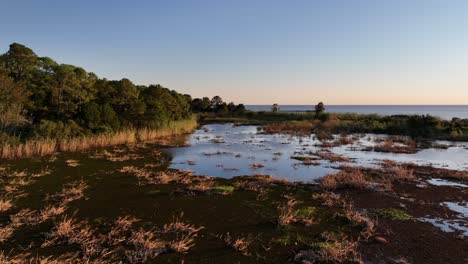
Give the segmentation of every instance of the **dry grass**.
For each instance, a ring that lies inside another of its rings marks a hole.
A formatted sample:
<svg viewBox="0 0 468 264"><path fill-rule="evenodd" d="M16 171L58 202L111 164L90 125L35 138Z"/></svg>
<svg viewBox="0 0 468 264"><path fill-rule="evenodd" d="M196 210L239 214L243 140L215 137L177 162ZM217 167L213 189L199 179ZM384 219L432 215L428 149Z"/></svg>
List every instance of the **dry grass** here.
<svg viewBox="0 0 468 264"><path fill-rule="evenodd" d="M158 256L163 253L170 252L187 253L195 244L195 239L198 232L204 227L199 227L189 224L182 220L183 214L173 218L172 222L161 228L152 228L147 230L133 226L140 220L128 215L117 218L109 227L108 232L102 232L94 228L86 221L80 221L73 217L65 216L55 222L54 226L45 236L45 238L41 245L42 248L47 248L59 245L72 247L75 253L62 256L58 259L46 258L50 261L61 261L49 263L121 263L144 263L152 262ZM4 241L10 237L14 231L14 227L10 226L6 228L0 228L0 235L6 238L0 241ZM25 261L32 258L26 255L19 255L14 257L10 257L0 253L0 259L11 259L15 258L23 262L17 263L31 263ZM44 256L40 259L46 259Z"/></svg>
<svg viewBox="0 0 468 264"><path fill-rule="evenodd" d="M127 216L123 216L119 217L115 221L113 226L107 235L107 240L110 245L113 246L117 245L127 240L125 234L129 232L134 224L139 221L135 217L128 215Z"/></svg>
<svg viewBox="0 0 468 264"><path fill-rule="evenodd" d="M321 142L320 146L325 148L334 147L351 144L357 140L358 138L351 136L342 136L339 138L331 141L329 140L325 140Z"/></svg>
<svg viewBox="0 0 468 264"><path fill-rule="evenodd" d="M78 259L75 256L67 254L63 256L57 257L59 258L50 257L32 256L28 253L11 256L6 255L4 252L0 252L0 264L60 264L77 263ZM97 264L99 263L93 262Z"/></svg>
<svg viewBox="0 0 468 264"><path fill-rule="evenodd" d="M337 207L341 208L345 207L345 202L339 195L332 192L321 192L323 193L314 194L312 197L313 199L322 201L322 205L329 207Z"/></svg>
<svg viewBox="0 0 468 264"><path fill-rule="evenodd" d="M278 207L278 224L282 226L288 225L294 223L302 223L307 226L310 226L316 223L315 215L316 213L316 207L306 207L296 208L299 203L298 201L291 197L286 197L288 202Z"/></svg>
<svg viewBox="0 0 468 264"><path fill-rule="evenodd" d="M377 152L404 153L409 154L416 153L417 147L417 145L415 141L404 137L387 137L383 142L382 144L377 145L373 147L373 150ZM377 141L379 140L378 138Z"/></svg>
<svg viewBox="0 0 468 264"><path fill-rule="evenodd" d="M204 193L212 191L213 189L216 185L214 181L210 178L201 178L197 177L197 180L193 181L186 189L189 191L193 192Z"/></svg>
<svg viewBox="0 0 468 264"><path fill-rule="evenodd" d="M157 238L155 233L151 231L146 231L140 228L140 230L132 232L132 235L125 241L128 245L132 246L133 250L130 250L125 253L126 257L130 263L145 263L150 260L154 259L162 253L167 252L166 242Z"/></svg>
<svg viewBox="0 0 468 264"><path fill-rule="evenodd" d="M137 177L138 181L138 185L143 185L143 180L145 180L150 179L151 175L151 172L142 168L139 168L135 166L123 166L119 171L123 173L128 173L133 175Z"/></svg>
<svg viewBox="0 0 468 264"><path fill-rule="evenodd" d="M77 181L69 184L66 184L60 193L50 196L49 199L59 200L57 201L61 203L60 204L65 206L74 201L80 199L84 197L84 192L88 187L86 183L82 180L81 181Z"/></svg>
<svg viewBox="0 0 468 264"><path fill-rule="evenodd" d="M96 155L91 156L91 158L104 158L110 161L115 162L121 162L131 160L135 160L140 159L143 157L142 156L134 154L128 154L130 153L122 154L126 151L125 150L119 149L114 149L113 153L106 150L104 150L95 154Z"/></svg>
<svg viewBox="0 0 468 264"><path fill-rule="evenodd" d="M52 218L63 214L66 210L66 206L64 205L50 205L40 211L40 217L42 221L45 221Z"/></svg>
<svg viewBox="0 0 468 264"><path fill-rule="evenodd" d="M314 154L322 158L323 159L328 160L332 162L350 162L351 160L350 158L345 156L334 153L327 150L321 150L315 153Z"/></svg>
<svg viewBox="0 0 468 264"><path fill-rule="evenodd" d="M90 258L101 255L103 252L102 244L103 242L102 237L96 235L97 230L94 229L89 226L86 221L78 221L70 217L64 217L62 220L56 223L52 231L47 234L46 239L42 244L41 247L47 247L60 244L79 245L83 253L86 258Z"/></svg>
<svg viewBox="0 0 468 264"><path fill-rule="evenodd" d="M345 237L338 237L329 233L325 233L321 235L324 239L324 242L316 243L316 249L312 250L302 251L297 254L294 259L295 261L303 263L363 263L362 259L358 251L358 242L349 240Z"/></svg>
<svg viewBox="0 0 468 264"><path fill-rule="evenodd" d="M190 119L172 122L164 128L156 130L148 129L141 129L137 130L129 129L111 134L105 134L74 138L57 141L52 139L34 140L18 145L4 145L0 147L0 158L6 159L19 158L27 158L35 156L43 156L53 154L58 151L69 152L81 151L92 148L118 145L129 144L141 141L149 141L169 136L187 133L196 128L197 124L195 117Z"/></svg>
<svg viewBox="0 0 468 264"><path fill-rule="evenodd" d="M135 166L123 166L119 171L123 173L128 173L133 175L137 177L139 185L150 184L167 184L174 181L179 181L183 183L191 181L192 172L184 170L173 170L155 171L151 171L144 168L140 168Z"/></svg>
<svg viewBox="0 0 468 264"><path fill-rule="evenodd" d="M368 181L362 171L357 169L350 171L342 171L335 174L328 175L324 177L320 180L320 185L324 188L330 190L345 188L364 188L368 186Z"/></svg>
<svg viewBox="0 0 468 264"><path fill-rule="evenodd" d="M163 231L167 233L168 232L178 233L179 232L188 233L190 234L198 232L204 228L203 226L199 227L196 226L188 223L182 220L184 215L184 213L183 212L176 216L173 216L171 222L163 226Z"/></svg>
<svg viewBox="0 0 468 264"><path fill-rule="evenodd" d="M362 228L360 235L364 240L368 240L375 233L376 229L376 222L369 217L361 213L354 208L353 204L340 197L340 196L332 192L326 192L322 193L314 194L312 198L322 201L322 205L339 209L339 212L335 213L335 217L341 218L345 219L350 222L352 226L358 226Z"/></svg>
<svg viewBox="0 0 468 264"><path fill-rule="evenodd" d="M0 243L3 243L9 239L17 229L25 225L33 225L39 222L37 216L34 211L28 209L24 209L13 215L10 215L10 223L7 225L0 226Z"/></svg>
<svg viewBox="0 0 468 264"><path fill-rule="evenodd" d="M415 179L414 173L413 170L408 169L400 165L395 165L397 166L393 166L386 169L386 172L390 173L391 180L395 180L399 181L406 180L410 180Z"/></svg>
<svg viewBox="0 0 468 264"><path fill-rule="evenodd" d="M279 214L278 215L278 224L281 225L287 225L296 221L297 220L294 208L298 203L296 200L290 197L287 197L287 203L283 205L278 207Z"/></svg>
<svg viewBox="0 0 468 264"><path fill-rule="evenodd" d="M246 256L250 256L249 248L253 242L252 238L248 237L241 237L233 238L228 232L227 234L221 237L226 244L230 247L239 252L243 255Z"/></svg>
<svg viewBox="0 0 468 264"><path fill-rule="evenodd" d="M15 230L15 228L11 225L7 225L5 226L0 226L0 244L3 243L9 239L13 234Z"/></svg>
<svg viewBox="0 0 468 264"><path fill-rule="evenodd" d="M36 211L29 209L23 209L16 213L17 214L10 215L10 221L11 221L10 225L16 228L18 228L25 225L33 225L38 223L39 221Z"/></svg>
<svg viewBox="0 0 468 264"><path fill-rule="evenodd" d="M65 163L68 165L66 166L72 167L76 167L80 165L78 161L77 160L69 159L70 160L66 160Z"/></svg>
<svg viewBox="0 0 468 264"><path fill-rule="evenodd" d="M189 251L195 244L194 242L195 240L196 234L185 234L179 237L178 237L174 240L169 242L169 247L172 251L180 253L185 253Z"/></svg>
<svg viewBox="0 0 468 264"><path fill-rule="evenodd" d="M0 198L0 212L5 212L12 208L13 206L13 204L11 200L4 197L5 198Z"/></svg>

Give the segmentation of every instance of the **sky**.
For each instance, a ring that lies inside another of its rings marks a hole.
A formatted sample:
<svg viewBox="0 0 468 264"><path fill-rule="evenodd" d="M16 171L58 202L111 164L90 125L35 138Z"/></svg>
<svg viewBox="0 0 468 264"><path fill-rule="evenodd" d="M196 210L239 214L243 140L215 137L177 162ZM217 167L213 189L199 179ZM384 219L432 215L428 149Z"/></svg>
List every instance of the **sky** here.
<svg viewBox="0 0 468 264"><path fill-rule="evenodd" d="M330 104L358 105L394 104L468 104L468 1L462 0L267 0L175 0L167 1L145 0L79 0L0 0L0 53L6 52L9 44L16 42L30 47L40 56L48 56L61 63L77 65L108 79L128 78L137 84L158 84L196 97L220 95L225 101L248 104L315 104L320 101Z"/></svg>

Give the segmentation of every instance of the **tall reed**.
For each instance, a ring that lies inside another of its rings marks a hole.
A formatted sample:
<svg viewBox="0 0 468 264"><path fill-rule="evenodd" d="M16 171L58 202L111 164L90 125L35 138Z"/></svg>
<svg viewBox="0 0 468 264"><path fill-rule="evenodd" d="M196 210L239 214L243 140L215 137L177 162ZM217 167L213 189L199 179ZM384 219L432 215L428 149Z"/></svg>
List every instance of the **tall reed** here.
<svg viewBox="0 0 468 264"><path fill-rule="evenodd" d="M134 143L140 141L149 141L169 136L188 133L197 127L197 122L195 116L189 119L171 122L163 128L157 129L151 129L147 128L139 129L127 129L111 134L104 134L79 137L61 140L48 139L38 140L31 140L18 145L8 145L0 146L0 158L6 159L17 158L27 158L35 156L42 156L54 153L58 151L68 152L81 151L91 148L127 144Z"/></svg>

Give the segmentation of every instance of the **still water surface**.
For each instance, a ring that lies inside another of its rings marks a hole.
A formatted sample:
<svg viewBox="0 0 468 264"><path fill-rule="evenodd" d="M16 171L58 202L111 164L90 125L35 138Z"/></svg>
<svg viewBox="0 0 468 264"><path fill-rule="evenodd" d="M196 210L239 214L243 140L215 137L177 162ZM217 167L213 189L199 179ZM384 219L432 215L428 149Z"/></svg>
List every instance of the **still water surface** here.
<svg viewBox="0 0 468 264"><path fill-rule="evenodd" d="M203 126L191 135L189 141L190 146L185 147L164 149L173 157L171 168L191 170L197 174L228 178L241 175L265 174L294 181L311 182L324 176L338 171L338 167L344 163L320 160L320 165L305 165L300 161L290 158L294 156L307 156L314 157L314 152L321 150L320 143L314 136L302 137L277 134L262 134L257 126L234 126L230 124L213 124ZM442 168L458 170L468 170L468 143L438 142L449 145L448 149L427 149L421 150L414 154L383 153L363 150L366 147L375 145L374 138L385 136L366 134L352 144L327 149L334 153L340 154L353 159L348 165L373 167L378 166L381 161L387 159L399 162L412 162ZM259 163L264 167L258 167Z"/></svg>

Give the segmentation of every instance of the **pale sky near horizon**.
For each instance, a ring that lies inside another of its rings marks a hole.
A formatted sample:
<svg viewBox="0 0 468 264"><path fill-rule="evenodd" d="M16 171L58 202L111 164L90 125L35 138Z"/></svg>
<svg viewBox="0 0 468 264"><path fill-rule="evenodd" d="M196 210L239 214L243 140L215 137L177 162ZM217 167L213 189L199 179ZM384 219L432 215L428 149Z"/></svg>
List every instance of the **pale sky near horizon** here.
<svg viewBox="0 0 468 264"><path fill-rule="evenodd" d="M332 104L468 104L468 1L460 0L291 0L248 0L226 1L213 0L133 1L116 0L112 1L18 0L0 0L0 53L4 53L13 41L31 47L39 56L48 56L59 62L76 65L109 79L128 78L137 84L159 83L167 87L196 97L220 95L226 101L249 104L314 104L319 101Z"/></svg>

